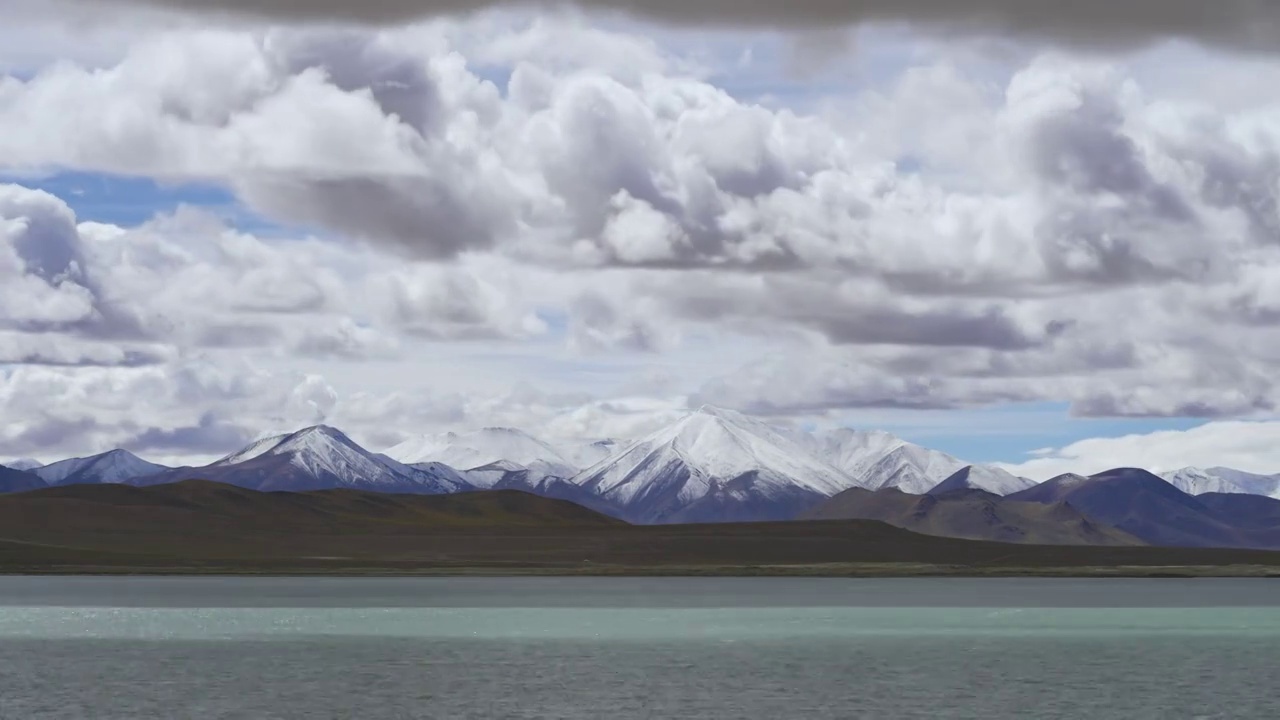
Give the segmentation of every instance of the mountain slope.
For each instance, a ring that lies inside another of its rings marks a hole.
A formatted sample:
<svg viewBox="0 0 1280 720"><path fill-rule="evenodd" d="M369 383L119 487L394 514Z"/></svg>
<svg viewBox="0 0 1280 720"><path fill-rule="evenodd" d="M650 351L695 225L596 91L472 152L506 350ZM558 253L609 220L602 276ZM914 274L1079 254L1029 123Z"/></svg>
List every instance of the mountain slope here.
<svg viewBox="0 0 1280 720"><path fill-rule="evenodd" d="M21 492L49 487L39 476L27 471L6 466L0 466L0 494Z"/></svg>
<svg viewBox="0 0 1280 720"><path fill-rule="evenodd" d="M389 493L444 494L473 489L458 473L443 465L428 465L420 468L410 467L389 458L368 451L334 428L318 426L287 435L257 441L246 448L204 468L181 468L140 479L137 484L154 485L192 479L209 480L261 491L309 491L344 488L370 490Z"/></svg>
<svg viewBox="0 0 1280 720"><path fill-rule="evenodd" d="M814 435L797 431L792 437L800 444L809 448L830 464L856 479L870 478L874 467L888 455L908 443L893 435L880 431L864 431L847 428L839 428ZM877 484L875 480L870 480L865 485Z"/></svg>
<svg viewBox="0 0 1280 720"><path fill-rule="evenodd" d="M1280 500L1247 494L1233 493L1206 493L1195 498L1211 510L1215 515L1237 527L1262 530L1280 528Z"/></svg>
<svg viewBox="0 0 1280 720"><path fill-rule="evenodd" d="M432 462L440 463L465 471L499 462L511 463L532 470L537 474L570 477L580 469L550 445L520 430L508 428L487 428L478 431L459 434L453 433L425 436L407 441L385 451L385 455L403 463L411 465Z"/></svg>
<svg viewBox="0 0 1280 720"><path fill-rule="evenodd" d="M967 490L979 490L999 496L1007 496L1033 487L1036 483L1028 479L1015 476L1001 469L981 466L968 466L960 470L930 490L929 495L942 495Z"/></svg>
<svg viewBox="0 0 1280 720"><path fill-rule="evenodd" d="M1008 499L1046 504L1068 503L1092 520L1127 532L1150 544L1183 547L1280 548L1280 530L1259 530L1241 526L1220 515L1204 503L1178 489L1159 477L1141 469L1118 469L1086 478L1072 475L1055 478L1028 490L1013 495Z"/></svg>
<svg viewBox="0 0 1280 720"><path fill-rule="evenodd" d="M800 510L857 484L849 476L816 458L763 423L729 411L705 407L639 441L617 455L574 476L572 483L592 492L619 509L627 520L644 523L715 522L787 519Z"/></svg>
<svg viewBox="0 0 1280 720"><path fill-rule="evenodd" d="M1125 546L1142 544L1138 539L1117 529L1094 523L1066 504L1047 505L1009 500L980 490L961 489L947 493L918 496L904 493L895 488L876 491L854 488L830 499L799 516L804 520L876 520L919 533L937 536L1020 544Z"/></svg>
<svg viewBox="0 0 1280 720"><path fill-rule="evenodd" d="M166 466L148 462L127 451L118 449L93 456L65 460L37 468L32 472L50 485L89 484L119 484L167 470Z"/></svg>

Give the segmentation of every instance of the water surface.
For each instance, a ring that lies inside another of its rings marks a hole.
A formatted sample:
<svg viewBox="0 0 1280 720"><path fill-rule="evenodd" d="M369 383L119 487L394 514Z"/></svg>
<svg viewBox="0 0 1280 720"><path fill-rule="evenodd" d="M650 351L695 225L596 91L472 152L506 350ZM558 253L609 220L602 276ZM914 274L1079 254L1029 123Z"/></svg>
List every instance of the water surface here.
<svg viewBox="0 0 1280 720"><path fill-rule="evenodd" d="M371 718L735 718L1280 718L1280 696L1273 678L1280 656L1280 582L1267 580L955 579L831 580L790 578L708 579L541 578L319 579L221 578L0 578L0 718Z"/></svg>

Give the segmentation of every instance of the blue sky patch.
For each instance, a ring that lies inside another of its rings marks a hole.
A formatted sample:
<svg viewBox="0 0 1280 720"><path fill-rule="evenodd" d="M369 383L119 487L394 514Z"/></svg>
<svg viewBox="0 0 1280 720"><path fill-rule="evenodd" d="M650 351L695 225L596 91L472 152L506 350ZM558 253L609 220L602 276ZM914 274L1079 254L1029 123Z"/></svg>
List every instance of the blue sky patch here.
<svg viewBox="0 0 1280 720"><path fill-rule="evenodd" d="M170 183L148 178L68 171L40 177L0 175L0 183L12 183L47 192L60 198L70 206L80 221L92 221L127 227L140 225L161 214L171 213L183 206L197 207L219 216L230 226L242 231L262 234L282 231L282 226L265 219L245 207L230 190L214 183L188 182Z"/></svg>

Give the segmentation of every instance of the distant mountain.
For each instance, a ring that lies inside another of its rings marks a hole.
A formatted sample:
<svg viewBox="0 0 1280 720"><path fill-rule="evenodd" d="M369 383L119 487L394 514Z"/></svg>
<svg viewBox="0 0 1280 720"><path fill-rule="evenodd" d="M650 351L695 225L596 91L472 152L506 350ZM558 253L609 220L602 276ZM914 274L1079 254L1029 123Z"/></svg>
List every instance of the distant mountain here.
<svg viewBox="0 0 1280 720"><path fill-rule="evenodd" d="M590 467L607 459L626 448L626 444L616 439L604 439L586 443L563 443L559 445L561 455L580 469Z"/></svg>
<svg viewBox="0 0 1280 720"><path fill-rule="evenodd" d="M968 466L961 469L951 476L931 489L927 494L934 495L942 495L967 490L979 490L1003 497L1028 489L1036 485L1034 481L1016 476L1001 469L982 466Z"/></svg>
<svg viewBox="0 0 1280 720"><path fill-rule="evenodd" d="M48 487L47 483L38 476L31 472L6 466L0 466L0 494L22 492Z"/></svg>
<svg viewBox="0 0 1280 720"><path fill-rule="evenodd" d="M165 466L146 461L127 451L119 449L88 457L68 459L37 468L31 471L49 485L109 484L126 483L136 479L168 470Z"/></svg>
<svg viewBox="0 0 1280 720"><path fill-rule="evenodd" d="M427 462L439 462L461 470L468 470L502 461L564 477L572 476L580 469L549 444L523 431L511 428L487 428L469 433L447 433L425 436L407 441L385 451L386 455L405 464L415 464Z"/></svg>
<svg viewBox="0 0 1280 720"><path fill-rule="evenodd" d="M1085 545L1122 546L1142 544L1140 540L1120 530L1093 522L1065 503L1049 504L1013 501L981 490L961 489L939 494L911 495L894 488L876 491L855 488L844 492L801 514L799 520L876 520L926 535L998 542L1044 545Z"/></svg>
<svg viewBox="0 0 1280 720"><path fill-rule="evenodd" d="M1280 500L1236 493L1209 493L1197 496L1197 500L1214 512L1217 516L1228 520L1236 527L1258 530L1264 530L1280 528Z"/></svg>
<svg viewBox="0 0 1280 720"><path fill-rule="evenodd" d="M857 480L860 486L872 489L897 488L909 494L924 494L967 467L974 467L976 487L1003 495L1030 487L1034 482L1016 477L1001 469L987 466L972 466L945 453L915 445L883 431L859 431L844 427L817 435L809 442L801 441L823 459Z"/></svg>
<svg viewBox="0 0 1280 720"><path fill-rule="evenodd" d="M1204 502L1178 489L1159 477L1141 469L1118 469L1086 478L1076 475L1064 475L1010 496L1010 500L1052 504L1067 503L1095 522L1115 527L1151 544L1178 547L1280 548L1280 528L1273 530L1248 527L1220 513ZM1268 500L1254 497L1255 502Z"/></svg>
<svg viewBox="0 0 1280 720"><path fill-rule="evenodd" d="M43 463L30 458L22 458L3 463L3 466L16 470L30 471L42 467Z"/></svg>
<svg viewBox="0 0 1280 720"><path fill-rule="evenodd" d="M1208 493L1243 494L1258 495L1280 499L1280 475L1258 475L1221 467L1208 469L1188 468L1162 474L1161 477L1182 491L1192 495L1200 495Z"/></svg>
<svg viewBox="0 0 1280 720"><path fill-rule="evenodd" d="M192 479L215 481L261 491L290 491L295 492L347 488L393 493L430 494L446 494L474 489L459 473L443 465L433 464L411 467L364 449L340 431L327 426L316 426L288 435L263 439L206 467L174 469L140 479L136 484L153 485Z"/></svg>
<svg viewBox="0 0 1280 720"><path fill-rule="evenodd" d="M767 425L734 412L705 406L574 477L572 483L593 493L619 510L625 520L643 523L722 522L790 519L801 510L857 484L850 476L820 460Z"/></svg>

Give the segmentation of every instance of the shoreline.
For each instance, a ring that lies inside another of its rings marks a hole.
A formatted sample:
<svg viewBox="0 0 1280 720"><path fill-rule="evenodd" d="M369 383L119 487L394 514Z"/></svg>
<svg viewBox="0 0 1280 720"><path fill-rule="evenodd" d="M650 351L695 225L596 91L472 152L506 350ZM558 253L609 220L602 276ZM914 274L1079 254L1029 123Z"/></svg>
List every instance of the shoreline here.
<svg viewBox="0 0 1280 720"><path fill-rule="evenodd" d="M207 565L180 564L123 566L94 565L20 566L0 567L0 576L52 577L57 576L148 577L335 577L358 578L472 577L709 577L914 578L1108 578L1141 579L1235 578L1280 579L1280 567L1258 565L1182 566L987 567L897 564L754 565L750 566L603 566L581 567L531 566L520 567L436 566L398 567L380 564L330 566L233 564L211 563Z"/></svg>

